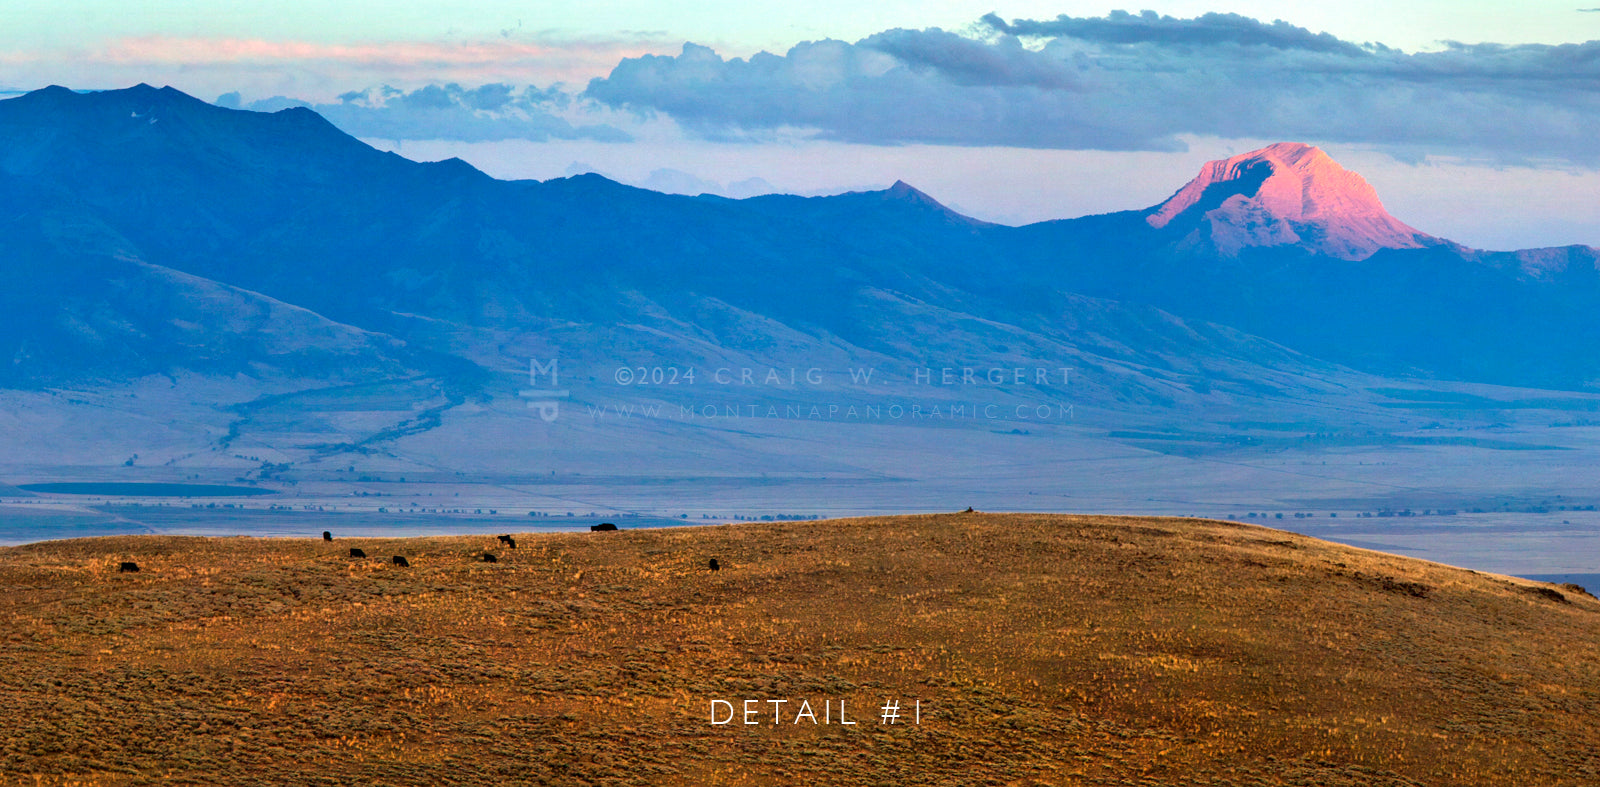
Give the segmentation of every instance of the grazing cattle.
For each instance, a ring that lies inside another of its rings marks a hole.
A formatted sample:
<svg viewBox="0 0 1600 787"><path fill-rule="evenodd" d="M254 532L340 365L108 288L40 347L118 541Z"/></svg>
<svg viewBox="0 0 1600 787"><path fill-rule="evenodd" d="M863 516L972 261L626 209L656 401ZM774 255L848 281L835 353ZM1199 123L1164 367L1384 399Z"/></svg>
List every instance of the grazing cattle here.
<svg viewBox="0 0 1600 787"><path fill-rule="evenodd" d="M410 567L408 560L402 556L397 555L392 558L393 565L400 567Z"/></svg>
<svg viewBox="0 0 1600 787"><path fill-rule="evenodd" d="M486 563L497 563L498 561L497 556L491 553L484 553L482 556L482 561Z"/></svg>
<svg viewBox="0 0 1600 787"><path fill-rule="evenodd" d="M350 548L349 554L351 558L366 558L367 556L363 550L358 548Z"/></svg>
<svg viewBox="0 0 1600 787"><path fill-rule="evenodd" d="M974 509L973 508L969 506L963 513L974 513Z"/></svg>
<svg viewBox="0 0 1600 787"><path fill-rule="evenodd" d="M601 523L590 527L591 531L598 532L602 532L617 531L618 529L616 525L612 523Z"/></svg>
<svg viewBox="0 0 1600 787"><path fill-rule="evenodd" d="M517 548L515 540L511 535L500 535L496 537L501 543L513 549Z"/></svg>
<svg viewBox="0 0 1600 787"><path fill-rule="evenodd" d="M720 571L720 566L718 560L712 557L709 562L709 570L714 571Z"/></svg>
<svg viewBox="0 0 1600 787"><path fill-rule="evenodd" d="M140 570L139 566L134 562L125 561L120 563L119 569L119 573L130 573L139 572Z"/></svg>
<svg viewBox="0 0 1600 787"><path fill-rule="evenodd" d="M333 539L331 532L327 531L323 531L322 536L323 540L330 543Z"/></svg>

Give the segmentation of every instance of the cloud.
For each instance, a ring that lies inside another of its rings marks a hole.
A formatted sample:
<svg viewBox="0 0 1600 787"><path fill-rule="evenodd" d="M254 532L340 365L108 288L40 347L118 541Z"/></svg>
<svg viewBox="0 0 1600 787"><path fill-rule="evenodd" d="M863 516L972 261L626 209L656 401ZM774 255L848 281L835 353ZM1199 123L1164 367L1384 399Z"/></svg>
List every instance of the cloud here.
<svg viewBox="0 0 1600 787"><path fill-rule="evenodd" d="M1010 24L991 12L980 21L997 31L1015 36L1052 38L1063 37L1108 44L1153 43L1167 45L1213 46L1227 44L1350 54L1361 54L1362 48L1325 33L1316 34L1282 21L1265 24L1253 19L1232 13L1208 13L1193 19L1179 19L1146 11L1136 16L1123 11L1113 11L1105 18L1075 18L1064 15L1048 21L1018 20Z"/></svg>
<svg viewBox="0 0 1600 787"><path fill-rule="evenodd" d="M82 88L115 88L143 82L170 85L195 95L212 95L233 91L255 98L280 94L323 103L353 85L390 84L410 90L433 84L585 84L592 77L609 73L619 60L652 52L676 51L680 41L665 43L650 33L627 34L610 39L568 39L545 32L524 34L514 33L485 40L409 40L351 43L224 37L135 36L96 41L92 45L2 49L0 61L8 85L37 87L52 83Z"/></svg>
<svg viewBox="0 0 1600 787"><path fill-rule="evenodd" d="M944 144L986 144L1031 147L1081 146L1125 149L1116 130L1097 126L1092 118L1080 118L1070 103L1054 97L1073 95L1075 74L1070 65L1041 58L1016 44L989 45L940 31L895 31L884 32L856 44L830 40L799 44L782 57L760 52L748 59L724 60L709 48L687 43L679 56L647 56L622 61L608 78L592 80L583 95L614 107L663 113L700 136L726 140L749 138L753 132L779 132L791 127L817 129L821 138L868 143L930 142Z"/></svg>
<svg viewBox="0 0 1600 787"><path fill-rule="evenodd" d="M218 105L262 111L275 111L293 106L311 107L349 135L371 139L406 140L432 139L475 142L521 139L536 141L587 139L608 142L626 142L632 137L609 124L574 124L557 113L571 105L572 97L557 89L528 87L518 90L509 84L493 83L469 89L453 84L428 85L409 92L386 86L341 94L336 103L316 104L280 96L242 104L237 91L218 98Z"/></svg>
<svg viewBox="0 0 1600 787"><path fill-rule="evenodd" d="M1003 40L998 44L988 44L941 31L913 31L898 29L876 35L864 42L869 48L893 57L913 70L926 74L937 74L960 86L986 86L1037 87L1047 89L1075 89L1083 86L1070 69L1057 62L1041 58L1024 48L1014 39Z"/></svg>
<svg viewBox="0 0 1600 787"><path fill-rule="evenodd" d="M272 66L311 70L352 70L384 74L390 81L409 81L419 76L431 75L431 80L473 75L536 72L546 79L583 78L608 70L620 58L644 54L655 49L648 41L531 41L500 38L481 41L397 41L353 44L237 38L196 38L149 36L116 39L98 47L88 56L104 65L143 66L179 65L196 71L214 67Z"/></svg>
<svg viewBox="0 0 1600 787"><path fill-rule="evenodd" d="M1310 140L1381 145L1394 149L1523 161L1550 159L1593 164L1600 161L1590 130L1600 121L1600 41L1552 46L1445 43L1438 51L1407 53L1378 44L1357 44L1281 22L1266 23L1234 14L1208 14L1192 19L1117 12L1104 17L1006 21L991 14L983 18L980 39L937 30L889 30L853 43L830 40L801 43L784 54L725 59L709 48L688 43L677 56L650 55L623 59L607 77L592 80L583 96L615 108L666 115L693 133L711 139L744 139L798 130L814 138L888 145L919 143L1094 150L1182 151L1184 136Z"/></svg>
<svg viewBox="0 0 1600 787"><path fill-rule="evenodd" d="M465 141L584 139L611 142L629 141L632 136L616 127L617 113L575 99L563 86L569 77L580 84L594 75L608 72L619 60L652 51L652 40L559 40L508 34L488 40L405 41L338 43L286 40L152 36L118 38L77 54L61 50L0 53L0 65L19 72L40 71L37 81L85 86L86 80L72 77L77 69L97 74L89 87L114 87L143 81L170 85L198 95L218 95L217 104L231 108L280 109L289 106L310 106L349 134L370 139ZM346 92L351 85L383 85L369 90ZM519 87L536 82L547 87Z"/></svg>

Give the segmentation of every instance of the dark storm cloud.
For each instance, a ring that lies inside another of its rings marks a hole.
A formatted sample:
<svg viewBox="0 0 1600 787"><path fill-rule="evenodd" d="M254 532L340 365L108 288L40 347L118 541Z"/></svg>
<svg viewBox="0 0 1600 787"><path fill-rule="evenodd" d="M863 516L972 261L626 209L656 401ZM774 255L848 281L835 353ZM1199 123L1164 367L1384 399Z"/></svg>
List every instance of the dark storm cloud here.
<svg viewBox="0 0 1600 787"><path fill-rule="evenodd" d="M246 108L261 111L272 111L291 106L309 106L347 133L359 137L396 140L441 139L472 142L517 139L544 141L552 139L594 139L604 141L628 141L629 135L609 125L575 125L554 113L567 107L573 98L559 89L517 88L503 84L490 84L468 89L455 84L430 85L408 92L387 86L342 94L336 104L315 104L279 97L252 102ZM219 98L219 105L239 106L239 94L231 93Z"/></svg>
<svg viewBox="0 0 1600 787"><path fill-rule="evenodd" d="M668 115L693 132L716 139L797 127L831 139L881 144L932 143L1116 150L1181 150L1181 135L1362 142L1398 149L1522 160L1548 158L1600 163L1600 150L1589 131L1600 121L1600 42L1560 45L1447 44L1439 51L1410 54L1376 44L1355 44L1281 22L1265 23L1231 14L1209 14L1193 19L1115 13L1103 18L1005 21L991 15L984 18L986 41L935 30L892 30L852 43L829 41L801 43L782 56L762 53L747 59L724 59L708 48L687 44L680 55L625 58L607 78L593 80L584 96L615 107Z"/></svg>

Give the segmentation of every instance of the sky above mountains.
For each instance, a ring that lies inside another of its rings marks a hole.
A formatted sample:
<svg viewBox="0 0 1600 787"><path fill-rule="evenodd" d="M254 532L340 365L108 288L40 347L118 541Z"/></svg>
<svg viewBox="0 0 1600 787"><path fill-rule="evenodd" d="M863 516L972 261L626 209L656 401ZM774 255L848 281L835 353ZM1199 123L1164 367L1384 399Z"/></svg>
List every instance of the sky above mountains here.
<svg viewBox="0 0 1600 787"><path fill-rule="evenodd" d="M164 83L228 105L262 110L308 103L350 133L417 159L459 156L498 176L547 178L589 170L664 190L744 195L770 190L806 193L877 187L902 178L979 218L1014 223L1153 205L1201 163L1285 139L1319 145L1366 175L1393 214L1421 230L1485 248L1600 243L1600 153L1589 132L1600 116L1600 14L1579 3L1442 2L1317 4L1166 2L1140 13L1094 3L820 2L787 7L729 2L445 3L184 2L24 1L9 8L0 39L1 87L22 91L53 83L84 89Z"/></svg>
<svg viewBox="0 0 1600 787"><path fill-rule="evenodd" d="M224 0L59 0L50 3L23 0L7 5L7 25L0 32L0 44L11 50L86 49L121 39L251 40L338 45L457 40L641 41L668 45L690 39L742 58L763 49L781 51L801 41L824 38L857 39L891 28L960 30L991 11L1007 18L1101 17L1116 10L1150 10L1181 18L1222 11L1265 20L1281 19L1352 42L1378 41L1410 51L1437 47L1441 41L1517 43L1576 43L1591 39L1596 23L1574 19L1584 0L1532 0L1516 3L1475 0L1355 0L1340 4L1288 3L1272 0L1152 0L1133 6L1116 2L1069 0L882 0L870 4L848 0L815 0L801 4L753 3L742 0L606 0L528 3L515 0L354 0L339 3L293 0L247 3Z"/></svg>

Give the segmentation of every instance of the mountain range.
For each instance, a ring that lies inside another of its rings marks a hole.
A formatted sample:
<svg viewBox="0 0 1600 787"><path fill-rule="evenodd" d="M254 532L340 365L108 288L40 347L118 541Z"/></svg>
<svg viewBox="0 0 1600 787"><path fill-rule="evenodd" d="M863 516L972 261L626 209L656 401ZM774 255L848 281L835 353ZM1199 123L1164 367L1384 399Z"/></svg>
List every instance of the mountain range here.
<svg viewBox="0 0 1600 787"><path fill-rule="evenodd" d="M144 86L85 94L55 86L0 102L0 276L0 385L14 389L112 384L145 376L189 373L336 384L431 375L474 390L494 374L549 354L593 367L609 362L742 363L838 368L856 361L897 361L923 365L1052 363L1087 371L1073 393L1094 406L1195 406L1218 396L1272 396L1338 369L1365 374L1582 390L1600 379L1600 251L1587 246L1486 253L1431 236L1388 215L1371 186L1314 147L1286 142L1210 164L1165 202L1147 209L1009 227L966 218L909 185L826 197L762 196L739 200L659 194L589 175L540 182L495 180L458 159L421 164L366 146L306 108L260 113L216 107L173 89Z"/></svg>

